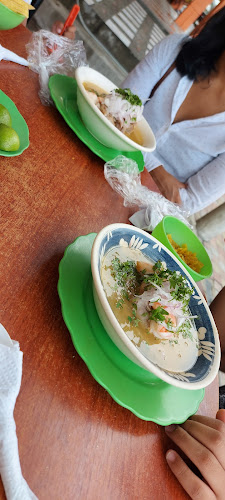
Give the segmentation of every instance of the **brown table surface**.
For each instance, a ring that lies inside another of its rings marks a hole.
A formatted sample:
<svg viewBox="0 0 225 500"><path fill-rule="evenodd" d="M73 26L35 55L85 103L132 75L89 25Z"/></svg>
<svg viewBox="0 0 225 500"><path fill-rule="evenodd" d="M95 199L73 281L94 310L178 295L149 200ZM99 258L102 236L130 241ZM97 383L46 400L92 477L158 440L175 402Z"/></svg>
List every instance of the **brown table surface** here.
<svg viewBox="0 0 225 500"><path fill-rule="evenodd" d="M54 107L46 107L41 104L38 95L39 86L37 74L17 64L1 61L0 66L1 88L15 103L28 124L30 135L30 146L21 156L10 158L0 157L1 200L0 205L1 254L0 264L1 290L0 320L14 340L18 340L24 355L22 384L15 408L15 416L22 470L25 478L40 500L118 500L125 499L178 500L188 498L168 468L165 459L165 452L169 445L163 428L151 422L142 421L128 410L118 405L90 374L85 364L74 349L69 333L62 318L60 303L57 293L58 266L65 249L77 236L98 231L107 224L115 222L127 222L134 209L124 208L122 198L113 191L104 178L102 161L89 150L74 134ZM0 44L26 58L25 46L31 33L21 26L10 31L0 31ZM218 406L218 384L216 380L207 390L199 411L214 417ZM154 190L155 186L148 173L143 172L142 181ZM3 489L0 484L0 498L5 499Z"/></svg>

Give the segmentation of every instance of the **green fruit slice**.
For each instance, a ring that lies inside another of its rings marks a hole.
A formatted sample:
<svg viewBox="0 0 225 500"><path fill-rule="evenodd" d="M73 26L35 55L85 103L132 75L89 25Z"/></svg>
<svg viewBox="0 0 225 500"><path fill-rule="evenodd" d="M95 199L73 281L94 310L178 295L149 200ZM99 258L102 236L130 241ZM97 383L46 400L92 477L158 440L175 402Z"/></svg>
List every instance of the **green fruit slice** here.
<svg viewBox="0 0 225 500"><path fill-rule="evenodd" d="M16 131L12 128L4 124L0 123L0 149L4 151L16 151L19 149L20 145L20 140L18 135Z"/></svg>
<svg viewBox="0 0 225 500"><path fill-rule="evenodd" d="M10 127L12 123L10 114L7 108L1 104L0 105L0 124L4 124Z"/></svg>

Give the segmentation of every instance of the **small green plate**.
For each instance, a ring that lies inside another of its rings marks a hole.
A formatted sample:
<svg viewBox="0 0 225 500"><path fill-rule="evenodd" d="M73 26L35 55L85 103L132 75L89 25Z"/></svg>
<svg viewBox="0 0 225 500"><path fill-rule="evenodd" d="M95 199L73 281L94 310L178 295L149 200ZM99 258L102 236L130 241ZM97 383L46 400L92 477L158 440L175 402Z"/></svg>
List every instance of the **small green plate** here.
<svg viewBox="0 0 225 500"><path fill-rule="evenodd" d="M137 163L140 172L144 170L144 160L141 151L126 152L108 148L102 144L93 136L92 136L83 123L80 116L77 105L77 83L75 79L64 75L57 74L50 77L49 82L49 87L51 96L58 110L61 114L66 122L80 139L97 155L106 162L112 160L118 155L122 155L132 159Z"/></svg>
<svg viewBox="0 0 225 500"><path fill-rule="evenodd" d="M29 130L26 122L18 110L14 103L5 93L0 90L0 103L7 108L11 116L12 122L12 127L17 133L20 139L20 148L16 151L6 151L0 150L0 156L10 157L13 156L17 156L21 154L29 145Z"/></svg>
<svg viewBox="0 0 225 500"><path fill-rule="evenodd" d="M61 302L63 318L70 332L75 348L86 364L89 370L98 383L103 386L117 403L133 412L138 417L144 420L153 421L161 425L184 422L188 417L196 412L204 396L204 389L190 391L178 388L161 381L155 385L151 381L151 374L130 361L114 344L103 328L95 308L92 290L91 259L91 249L96 234L92 233L85 236L81 236L68 246L59 266L59 274L58 291Z"/></svg>

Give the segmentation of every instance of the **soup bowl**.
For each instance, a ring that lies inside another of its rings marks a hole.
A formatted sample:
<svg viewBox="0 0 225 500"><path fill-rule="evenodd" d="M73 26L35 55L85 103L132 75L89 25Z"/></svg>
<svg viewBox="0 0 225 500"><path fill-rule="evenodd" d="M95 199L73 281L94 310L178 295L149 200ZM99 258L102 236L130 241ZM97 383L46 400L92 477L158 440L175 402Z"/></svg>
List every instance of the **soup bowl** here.
<svg viewBox="0 0 225 500"><path fill-rule="evenodd" d="M109 225L102 229L96 237L92 248L91 265L93 280L93 291L96 308L100 319L107 333L116 346L132 361L152 374L154 382L164 381L174 386L190 390L196 390L208 386L214 379L218 372L220 360L220 347L217 329L209 308L201 292L187 270L171 251L156 239L144 231L126 224L118 223ZM142 254L143 260L147 259L154 263L161 261L168 270L184 277L185 283L190 291L189 311L194 318L197 350L197 355L192 366L185 371L177 371L175 364L173 370L168 370L149 360L144 349L149 347L145 341L141 350L137 346L122 328L113 311L108 301L102 279L102 266L105 266L105 256L115 248L121 248L123 252L137 251Z"/></svg>
<svg viewBox="0 0 225 500"><path fill-rule="evenodd" d="M143 146L128 137L114 126L104 115L93 102L84 86L86 82L91 83L95 85L108 93L117 87L116 85L100 73L93 69L86 66L80 66L75 71L75 76L77 83L77 104L83 123L91 134L101 143L108 147L121 151L138 151L151 152L156 148L156 143L154 135L150 127L144 117L138 122L138 129L142 138Z"/></svg>

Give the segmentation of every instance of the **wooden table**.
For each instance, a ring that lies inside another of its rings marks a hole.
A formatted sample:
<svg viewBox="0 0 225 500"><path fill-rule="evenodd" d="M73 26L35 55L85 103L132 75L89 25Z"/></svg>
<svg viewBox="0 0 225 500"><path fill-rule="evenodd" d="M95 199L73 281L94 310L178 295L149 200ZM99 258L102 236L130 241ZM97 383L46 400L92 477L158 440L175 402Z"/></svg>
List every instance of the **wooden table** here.
<svg viewBox="0 0 225 500"><path fill-rule="evenodd" d="M111 500L124 499L179 500L188 498L169 470L165 460L165 454L168 444L163 428L151 422L142 421L129 411L118 405L90 374L85 364L75 351L68 331L63 321L57 292L58 266L65 249L77 236L99 231L105 225L115 222L126 222L134 210L124 207L122 198L113 191L104 178L102 161L91 152L74 134L54 107L43 107L38 96L38 76L28 69L16 64L2 61L0 71L1 89L14 101L27 122L30 132L30 146L21 156L10 158L0 157L1 199L0 203L1 257L0 261L1 291L0 320L14 340L18 340L24 355L22 387L15 407L15 415L22 471L30 486L41 500ZM30 36L29 30L21 26L10 31L0 31L0 44L26 57L25 46ZM213 417L218 407L218 387L216 381L208 389L200 411ZM154 190L156 186L145 171L141 179ZM5 498L1 485L0 498Z"/></svg>

